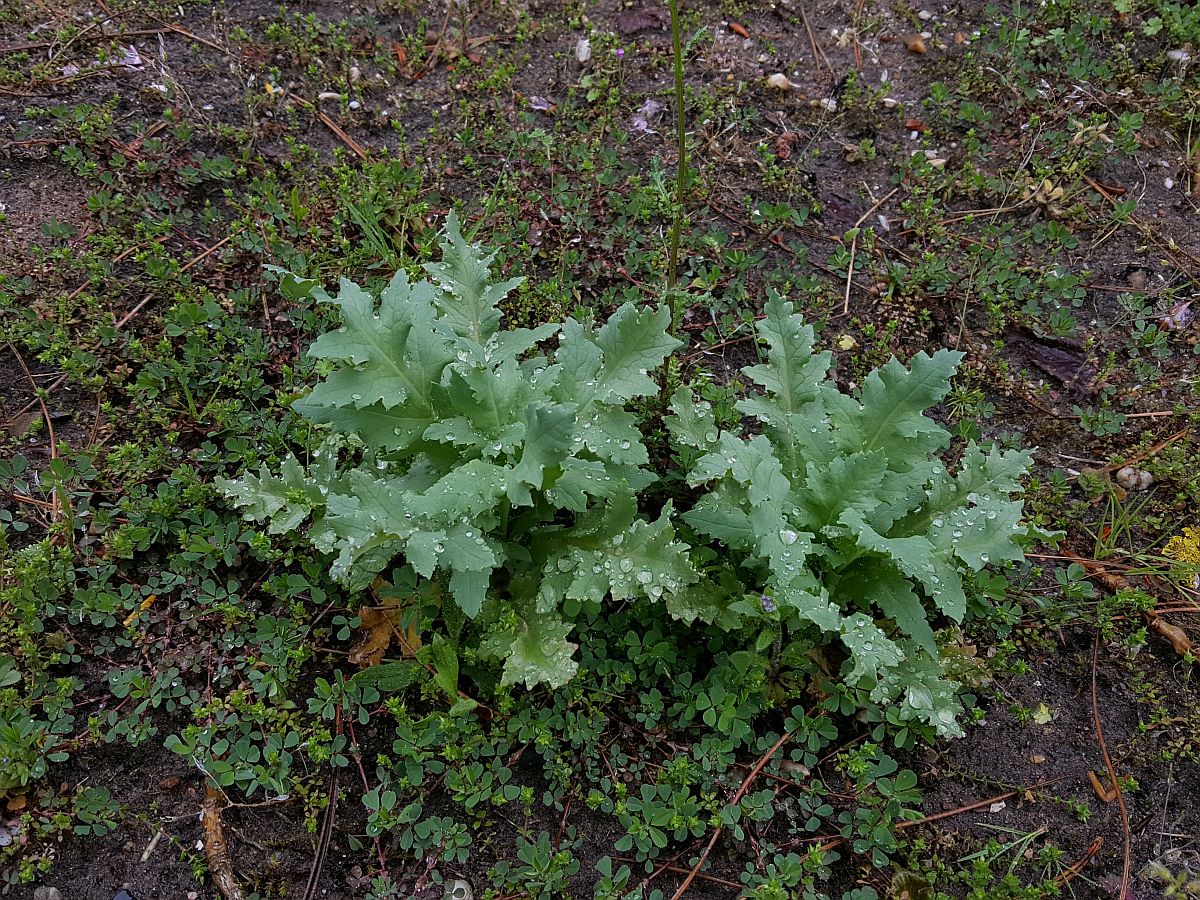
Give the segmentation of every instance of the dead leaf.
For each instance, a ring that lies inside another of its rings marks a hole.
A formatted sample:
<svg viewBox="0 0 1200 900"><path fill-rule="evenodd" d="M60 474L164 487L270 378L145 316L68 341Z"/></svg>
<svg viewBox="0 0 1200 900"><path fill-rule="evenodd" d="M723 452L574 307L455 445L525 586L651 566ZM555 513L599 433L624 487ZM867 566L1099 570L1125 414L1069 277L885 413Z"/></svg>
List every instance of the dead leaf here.
<svg viewBox="0 0 1200 900"><path fill-rule="evenodd" d="M1117 798L1119 792L1115 786L1105 786L1094 771L1088 771L1088 777L1098 798L1103 802L1111 802Z"/></svg>
<svg viewBox="0 0 1200 900"><path fill-rule="evenodd" d="M927 50L925 42L920 34L913 34L903 38L906 49L910 52L916 54L925 54Z"/></svg>
<svg viewBox="0 0 1200 900"><path fill-rule="evenodd" d="M15 416L5 423L4 428L9 435L16 437L21 437L27 434L38 420L42 419L42 414L40 409L31 409L23 413Z"/></svg>
<svg viewBox="0 0 1200 900"><path fill-rule="evenodd" d="M11 797L7 800L6 807L9 812L16 812L22 810L27 806L27 796L23 794L17 796Z"/></svg>
<svg viewBox="0 0 1200 900"><path fill-rule="evenodd" d="M737 22L729 22L729 30L742 37L748 39L750 35L747 29Z"/></svg>
<svg viewBox="0 0 1200 900"><path fill-rule="evenodd" d="M394 603L374 607L362 607L359 611L361 623L357 630L358 635L348 655L349 661L363 668L378 665L394 642L400 645L402 657L412 658L422 645L415 617L406 628L400 628L405 608ZM377 580L375 587L376 594L389 585Z"/></svg>
<svg viewBox="0 0 1200 900"><path fill-rule="evenodd" d="M123 622L123 627L128 627L136 620L139 615L147 610L153 605L157 598L157 594L150 594L140 603L139 608L128 615Z"/></svg>
<svg viewBox="0 0 1200 900"><path fill-rule="evenodd" d="M790 131L785 131L776 137L772 145L772 150L777 159L781 161L785 161L789 159L792 154L794 147L799 143L799 136L796 132Z"/></svg>
<svg viewBox="0 0 1200 900"><path fill-rule="evenodd" d="M1042 335L1024 327L1010 327L1004 336L1009 348L1018 351L1027 358L1032 365L1080 393L1090 395L1096 392L1095 382L1098 377L1098 371L1088 360L1087 354L1081 344L1057 337Z"/></svg>
<svg viewBox="0 0 1200 900"><path fill-rule="evenodd" d="M1187 300L1175 305L1168 313L1159 318L1158 323L1161 329L1171 331L1185 331L1193 321L1194 314L1191 308L1191 300Z"/></svg>
<svg viewBox="0 0 1200 900"><path fill-rule="evenodd" d="M650 29L662 29L670 24L670 16L667 10L657 7L645 7L639 10L625 12L617 17L616 24L618 32L624 35L629 35Z"/></svg>
<svg viewBox="0 0 1200 900"><path fill-rule="evenodd" d="M915 118L908 118L905 122L905 128L910 131L915 131L922 134L928 130L928 126L920 120Z"/></svg>

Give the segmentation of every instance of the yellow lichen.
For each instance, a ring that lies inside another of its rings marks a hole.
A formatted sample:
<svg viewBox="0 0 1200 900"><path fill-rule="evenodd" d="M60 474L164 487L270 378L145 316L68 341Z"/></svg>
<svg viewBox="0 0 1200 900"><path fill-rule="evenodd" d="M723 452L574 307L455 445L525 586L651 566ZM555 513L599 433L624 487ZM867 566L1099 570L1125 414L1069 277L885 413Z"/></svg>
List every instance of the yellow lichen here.
<svg viewBox="0 0 1200 900"><path fill-rule="evenodd" d="M1163 552L1165 556L1187 564L1200 565L1200 528L1188 526L1182 529L1182 534L1170 538L1164 548Z"/></svg>

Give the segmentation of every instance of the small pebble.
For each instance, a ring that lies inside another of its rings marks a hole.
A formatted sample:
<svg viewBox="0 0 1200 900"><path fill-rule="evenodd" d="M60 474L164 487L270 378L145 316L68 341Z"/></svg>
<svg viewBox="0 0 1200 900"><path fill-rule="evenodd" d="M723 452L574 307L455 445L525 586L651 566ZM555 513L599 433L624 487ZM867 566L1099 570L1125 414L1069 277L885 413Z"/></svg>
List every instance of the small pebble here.
<svg viewBox="0 0 1200 900"><path fill-rule="evenodd" d="M62 894L56 887L50 886L42 886L35 889L33 896L33 900L62 900Z"/></svg>
<svg viewBox="0 0 1200 900"><path fill-rule="evenodd" d="M1153 477L1148 471L1136 469L1131 466L1125 466L1116 472L1115 479L1120 486L1130 491L1147 489L1153 484Z"/></svg>
<svg viewBox="0 0 1200 900"><path fill-rule="evenodd" d="M362 107L360 101L356 100L351 100L348 104L348 108L351 110L357 110Z"/></svg>
<svg viewBox="0 0 1200 900"><path fill-rule="evenodd" d="M1168 191L1174 188L1175 184L1174 180L1169 177L1164 179L1164 186Z"/></svg>
<svg viewBox="0 0 1200 900"><path fill-rule="evenodd" d="M589 38L585 37L578 38L575 48L575 53L577 61L581 64L587 63L592 57L592 50Z"/></svg>
<svg viewBox="0 0 1200 900"><path fill-rule="evenodd" d="M791 87L791 83L787 76L782 73L773 73L767 80L768 87L778 90L789 90Z"/></svg>
<svg viewBox="0 0 1200 900"><path fill-rule="evenodd" d="M361 70L356 66L351 66L349 73L349 78L351 83L357 83L361 81L362 75Z"/></svg>
<svg viewBox="0 0 1200 900"><path fill-rule="evenodd" d="M932 13L926 10L922 10L917 13L919 19L923 21L929 21L934 17Z"/></svg>

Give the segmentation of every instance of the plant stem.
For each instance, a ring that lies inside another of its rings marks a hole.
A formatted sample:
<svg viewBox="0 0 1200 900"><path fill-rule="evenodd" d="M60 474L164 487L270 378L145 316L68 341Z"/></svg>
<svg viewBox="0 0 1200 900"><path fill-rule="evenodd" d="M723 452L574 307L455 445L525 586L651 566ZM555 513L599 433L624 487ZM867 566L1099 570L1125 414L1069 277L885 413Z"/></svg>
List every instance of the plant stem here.
<svg viewBox="0 0 1200 900"><path fill-rule="evenodd" d="M677 277L680 236L684 207L684 198L687 176L687 155L684 99L683 58L678 0L669 0L672 31L676 110L676 122L678 161L674 217L670 233L669 257L667 285L668 301L672 310L672 330L677 329L678 319L676 314L674 293Z"/></svg>

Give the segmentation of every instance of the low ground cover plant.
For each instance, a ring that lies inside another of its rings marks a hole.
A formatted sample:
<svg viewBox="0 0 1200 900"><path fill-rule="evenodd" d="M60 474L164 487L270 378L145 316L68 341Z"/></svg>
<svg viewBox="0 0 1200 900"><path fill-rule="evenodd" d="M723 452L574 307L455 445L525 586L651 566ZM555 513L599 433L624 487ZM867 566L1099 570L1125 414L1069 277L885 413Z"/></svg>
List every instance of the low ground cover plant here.
<svg viewBox="0 0 1200 900"><path fill-rule="evenodd" d="M500 684L563 686L577 672L576 644L568 638L580 613L596 617L609 602L662 601L674 617L745 633L750 666L772 659L862 704L896 704L894 716L946 735L960 734L958 684L946 675L933 625L940 616L958 624L982 599L971 578L990 564L1018 561L1031 530L1021 523L1022 501L1013 498L1032 459L1027 452L967 445L953 475L941 457L951 434L924 413L946 395L961 353L919 354L908 369L895 360L870 374L860 392L845 394L829 376L831 353L813 353L813 331L778 294L769 300L757 334L767 346L766 361L743 372L761 390L737 403L745 424L719 429L711 409L681 386L671 400L669 460L700 493L678 497L687 507L677 515L672 498L647 515L651 488L660 499L665 470L651 467L642 422L630 401L659 392L651 374L681 342L670 335L671 311L624 304L600 327L571 318L532 329L501 330L500 302L520 281L490 282L491 253L465 240L452 213L443 234L441 262L425 264L427 279L413 283L401 269L377 298L347 280L332 298L316 282L281 272L286 290L338 306L343 324L316 339L308 353L333 368L293 409L330 433L305 462L289 456L279 469L219 482L227 497L275 534L305 528L313 548L332 557L331 573L350 590L363 590L395 563L437 599L444 639L459 653L504 661ZM679 538L679 526L695 536L694 546Z"/></svg>

